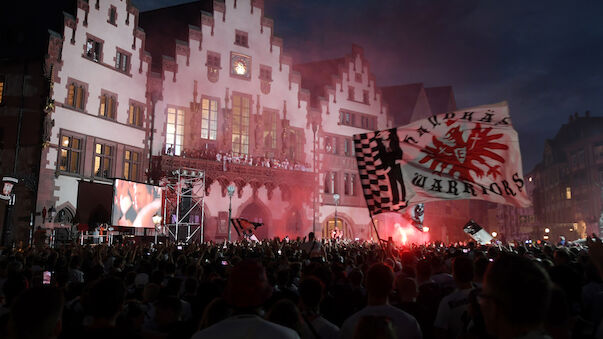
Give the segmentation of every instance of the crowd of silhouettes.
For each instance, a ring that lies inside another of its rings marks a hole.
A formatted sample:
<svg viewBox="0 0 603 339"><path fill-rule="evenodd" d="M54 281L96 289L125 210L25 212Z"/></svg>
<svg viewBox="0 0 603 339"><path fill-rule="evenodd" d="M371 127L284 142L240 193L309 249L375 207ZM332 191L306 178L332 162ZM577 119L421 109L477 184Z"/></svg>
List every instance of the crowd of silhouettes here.
<svg viewBox="0 0 603 339"><path fill-rule="evenodd" d="M603 338L603 245L599 239L592 238L581 244L478 245L474 243L451 245L436 243L398 247L393 244L323 240L312 237L290 241L277 239L259 242L209 243L184 245L128 244L22 248L3 249L0 258L0 338L221 338L358 338Z"/></svg>

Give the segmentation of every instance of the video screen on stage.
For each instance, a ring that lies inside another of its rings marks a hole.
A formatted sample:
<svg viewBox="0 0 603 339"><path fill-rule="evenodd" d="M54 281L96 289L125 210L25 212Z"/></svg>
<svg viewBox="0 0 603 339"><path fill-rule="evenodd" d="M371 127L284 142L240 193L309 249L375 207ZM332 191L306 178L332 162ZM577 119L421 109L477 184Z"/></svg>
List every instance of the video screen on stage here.
<svg viewBox="0 0 603 339"><path fill-rule="evenodd" d="M112 224L120 226L143 227L154 227L152 217L157 214L161 214L161 205L162 203L160 187L124 180L116 179L114 185L114 190L112 212Z"/></svg>

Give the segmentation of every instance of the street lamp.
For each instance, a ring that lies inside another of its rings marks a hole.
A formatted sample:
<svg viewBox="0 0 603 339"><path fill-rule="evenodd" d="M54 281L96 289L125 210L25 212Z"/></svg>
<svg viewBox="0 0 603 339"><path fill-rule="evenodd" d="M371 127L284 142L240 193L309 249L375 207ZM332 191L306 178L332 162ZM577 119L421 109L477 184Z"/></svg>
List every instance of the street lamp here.
<svg viewBox="0 0 603 339"><path fill-rule="evenodd" d="M545 228L544 231L546 233L550 233L550 229L549 228Z"/></svg>
<svg viewBox="0 0 603 339"><path fill-rule="evenodd" d="M317 159L316 146L317 142L316 139L316 135L318 128L318 124L315 122L312 123L313 139L313 167L314 181L313 204L313 218L312 231L315 235L316 231L316 219L317 197L318 193L317 190L318 186L317 173Z"/></svg>
<svg viewBox="0 0 603 339"><path fill-rule="evenodd" d="M340 195L336 193L333 196L333 198L335 202L335 227L337 227L338 223L337 213L337 209L340 198Z"/></svg>
<svg viewBox="0 0 603 339"><path fill-rule="evenodd" d="M158 239L158 233L162 219L162 218L160 215L156 214L152 217L152 220L155 226L155 245L157 245Z"/></svg>
<svg viewBox="0 0 603 339"><path fill-rule="evenodd" d="M496 231L493 231L491 234L493 238L496 238L498 234L497 233Z"/></svg>
<svg viewBox="0 0 603 339"><path fill-rule="evenodd" d="M227 191L229 198L229 203L228 230L228 242L232 241L231 240L231 223L232 197L235 191L235 187L234 185L230 185L227 187Z"/></svg>

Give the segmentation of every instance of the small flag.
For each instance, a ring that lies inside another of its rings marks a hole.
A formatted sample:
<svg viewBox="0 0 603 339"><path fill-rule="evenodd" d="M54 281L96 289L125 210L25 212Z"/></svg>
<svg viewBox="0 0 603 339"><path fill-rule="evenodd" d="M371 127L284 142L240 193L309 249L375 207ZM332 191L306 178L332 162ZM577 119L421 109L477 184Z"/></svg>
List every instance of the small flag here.
<svg viewBox="0 0 603 339"><path fill-rule="evenodd" d="M257 228L263 225L263 223L253 222L246 220L248 219L240 218L232 218L231 221L236 231L239 236L246 236L248 237L252 235Z"/></svg>

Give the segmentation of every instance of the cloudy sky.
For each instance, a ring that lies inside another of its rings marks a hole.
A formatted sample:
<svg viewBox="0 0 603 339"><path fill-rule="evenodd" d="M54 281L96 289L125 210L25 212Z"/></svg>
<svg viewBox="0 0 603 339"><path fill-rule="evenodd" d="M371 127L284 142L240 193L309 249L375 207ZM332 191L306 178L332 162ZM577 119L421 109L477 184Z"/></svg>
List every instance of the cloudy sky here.
<svg viewBox="0 0 603 339"><path fill-rule="evenodd" d="M265 0L265 15L274 19L275 34L284 39L286 53L292 55L295 63L338 57L350 52L352 42L361 45L380 86L421 82L428 86L453 85L459 108L504 101L509 101L513 122L519 133L525 172L530 171L541 159L545 138L552 138L571 113L590 110L592 115L603 117L603 1L513 0L500 1L488 0L340 0ZM142 11L189 1L173 0L133 0L134 4Z"/></svg>

